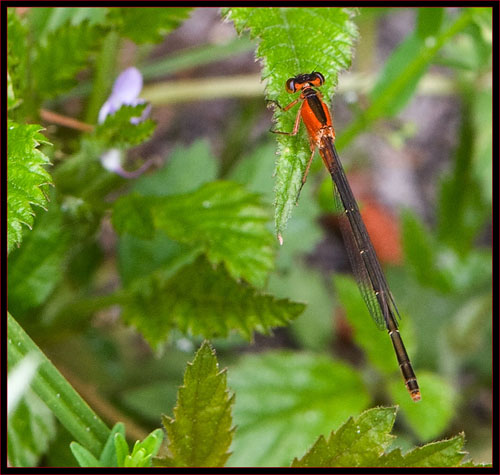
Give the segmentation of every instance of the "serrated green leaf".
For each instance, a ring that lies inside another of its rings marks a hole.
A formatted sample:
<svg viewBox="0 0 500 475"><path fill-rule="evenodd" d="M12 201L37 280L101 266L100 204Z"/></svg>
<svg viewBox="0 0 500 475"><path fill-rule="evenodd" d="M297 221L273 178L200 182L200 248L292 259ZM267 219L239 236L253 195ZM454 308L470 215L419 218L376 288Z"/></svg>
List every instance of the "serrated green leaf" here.
<svg viewBox="0 0 500 475"><path fill-rule="evenodd" d="M177 404L174 410L173 418L163 416L163 424L167 432L168 441L166 457L156 459L155 465L160 466L195 467L219 467L224 466L230 454L228 450L233 437L231 409L234 402L234 395L230 394L227 387L225 370L219 370L215 352L206 340L197 352L193 363L189 363L185 373L183 386L179 388Z"/></svg>
<svg viewBox="0 0 500 475"><path fill-rule="evenodd" d="M267 209L263 207L259 196L251 193L235 183L220 181L206 184L193 193L166 198L159 206L155 206L154 217L156 227L162 230L173 239L183 243L202 247L210 261L215 264L223 262L232 276L237 279L242 278L257 286L263 286L270 270L272 270L274 258L273 239L266 226L269 217Z"/></svg>
<svg viewBox="0 0 500 475"><path fill-rule="evenodd" d="M262 205L258 196L250 193L235 183L220 181L206 184L195 192L165 197L133 197L134 206L130 206L129 198L125 197L116 201L114 209L113 224L118 233L124 230L144 237L144 231L128 225L127 222L136 222L140 219L133 215L138 212L148 213L147 206L153 216L155 228L164 231L170 238L196 249L202 249L213 264L224 263L232 276L237 279L243 278L256 286L263 286L274 262L273 237L266 227L268 212Z"/></svg>
<svg viewBox="0 0 500 475"><path fill-rule="evenodd" d="M455 467L459 465L466 453L462 451L464 443L464 435L459 435L451 439L430 443L424 446L416 448L403 455L399 449L390 452L385 454L372 466L378 467Z"/></svg>
<svg viewBox="0 0 500 475"><path fill-rule="evenodd" d="M43 135L38 132L43 129L38 125L22 125L8 120L7 169L8 178L7 189L7 211L8 253L13 248L14 244L19 244L22 239L22 223L31 228L34 214L32 204L43 208L46 204L47 200L43 187L51 182L51 176L42 166L50 163L48 157L36 148L42 143L48 143Z"/></svg>
<svg viewBox="0 0 500 475"><path fill-rule="evenodd" d="M164 36L172 30L179 26L184 20L188 18L192 8L186 7L136 8L127 7L125 8L112 8L110 14L110 18L118 25L118 29L121 35L128 37L138 44L147 43L157 43L163 40Z"/></svg>
<svg viewBox="0 0 500 475"><path fill-rule="evenodd" d="M31 9L28 13L34 37L38 41L46 40L47 36L68 25L77 26L87 22L89 26L105 25L109 9L97 7L60 7L54 8L52 7Z"/></svg>
<svg viewBox="0 0 500 475"><path fill-rule="evenodd" d="M29 467L36 466L42 456L47 450L56 433L56 427L54 417L50 410L46 406L31 390L28 390L14 411L9 414L7 425L8 460L12 467Z"/></svg>
<svg viewBox="0 0 500 475"><path fill-rule="evenodd" d="M375 408L366 411L355 419L351 418L336 431L331 433L327 441L322 435L307 453L300 459L294 459L291 467L344 467L375 466L377 460L388 446L393 438L390 433L395 420L396 408Z"/></svg>
<svg viewBox="0 0 500 475"><path fill-rule="evenodd" d="M332 432L327 441L322 435L310 450L300 459L294 459L292 467L444 467L457 466L466 454L462 450L464 442L464 435L459 435L451 439L432 443L414 449L403 455L399 448L386 453L387 448L393 437L390 432L394 423L396 412L394 408L375 408L364 412L356 420L351 418L335 432Z"/></svg>
<svg viewBox="0 0 500 475"><path fill-rule="evenodd" d="M237 395L234 413L234 418L237 428L230 464L236 466L278 466L290 464L294 454L300 453L322 433L327 433L336 428L352 414L358 413L367 406L369 399L359 374L349 366L319 355L285 352L271 352L265 354L246 356L229 371L229 384Z"/></svg>
<svg viewBox="0 0 500 475"><path fill-rule="evenodd" d="M140 104L135 106L127 105L123 105L113 114L108 115L103 123L96 126L95 135L105 148L126 148L138 145L146 140L153 134L156 124L153 120L147 119L138 123L132 123L131 120L140 118L148 104Z"/></svg>
<svg viewBox="0 0 500 475"><path fill-rule="evenodd" d="M125 321L134 325L153 346L157 346L164 341L172 328L177 327L183 332L206 337L226 337L231 330L235 330L250 340L254 331L269 333L272 327L285 325L292 319L297 317L303 309L303 305L283 299L279 300L269 295L259 293L256 289L243 282L236 282L220 264L216 269L201 256L194 262L181 268L175 275L164 276L160 271L143 280L136 280L131 288L132 300L123 310L123 317Z"/></svg>
<svg viewBox="0 0 500 475"><path fill-rule="evenodd" d="M332 96L340 71L349 67L352 53L352 46L357 33L354 23L350 20L355 10L344 8L238 8L224 9L225 16L234 22L236 29L240 32L248 28L252 38L258 38L260 43L256 55L263 63L262 78L267 80L266 92L269 98L284 106L296 97L286 94L284 86L287 79L298 74L319 71L325 76L326 82L324 92L327 102ZM277 135L280 157L276 165L275 208L275 220L277 233L281 235L293 210L303 175L310 153L309 142L302 126L302 132L297 136ZM276 109L276 130L292 132L297 109L286 112Z"/></svg>
<svg viewBox="0 0 500 475"><path fill-rule="evenodd" d="M53 97L73 87L77 84L76 74L85 67L88 57L96 48L103 35L103 30L99 27L91 26L86 22L78 24L70 24L66 22L60 27L53 30L37 44L36 53L32 66L31 74L35 82L35 91L42 100L48 98Z"/></svg>

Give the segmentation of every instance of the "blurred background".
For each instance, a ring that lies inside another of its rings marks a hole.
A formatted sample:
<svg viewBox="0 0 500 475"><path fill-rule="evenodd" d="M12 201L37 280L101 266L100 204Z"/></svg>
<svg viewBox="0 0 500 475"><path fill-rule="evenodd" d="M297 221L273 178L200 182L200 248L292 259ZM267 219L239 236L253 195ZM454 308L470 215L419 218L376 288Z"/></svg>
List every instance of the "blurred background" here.
<svg viewBox="0 0 500 475"><path fill-rule="evenodd" d="M331 182L318 157L284 235L284 246L276 246L276 267L264 289L270 294L308 304L304 312L289 326L276 329L271 337L256 333L251 344L236 334L212 341L221 367L227 367L229 385L236 394L234 422L237 427L230 465L278 465L299 454L322 433L326 435L351 416L376 405L399 404L395 444L405 449L465 432L466 448L474 462L490 463L492 458L491 179L492 152L491 27L487 14L445 42L398 115L383 117L355 131L351 125L370 105L370 93L390 60L393 68L404 67L393 54L418 27L419 8L359 8L353 20L359 31L352 67L341 75L332 108L340 155L364 219L402 315L401 330L422 388L423 400L416 409L405 390L386 332L379 332L364 309L355 286L333 208ZM272 207L277 138L271 133L272 113L266 106L259 62L255 58L256 43L244 35L238 37L231 22L222 20L219 8L197 8L159 44L139 45L125 39L108 37L93 63L106 62L107 75L96 77L97 66L80 72L77 86L44 102L39 120L54 147L44 153L50 154L57 186L57 171L68 157L78 153L82 131L53 122L44 110L92 124L118 73L130 66L138 67L145 79L141 97L150 102L157 127L150 141L129 150L124 167L133 171L149 160L151 167L128 187L168 186L168 166L187 169L183 179L201 182L199 176L239 181L263 196ZM154 352L135 329L121 322L119 305L106 305L105 296L160 264L169 252L158 240L145 246L130 236L117 237L106 215L96 221L87 217L73 218L75 243L58 266L62 278L50 288L44 302L26 303L19 264L30 237L9 256L9 310L95 411L109 424L124 420L130 439L141 439L160 424L160 414L171 414L187 363L203 339L173 330L160 352ZM33 462L48 466L75 464L68 447L71 438L65 430L57 426L44 453L30 447ZM346 380L345 390L329 401L327 387L340 372L321 368L330 360L356 375L363 389ZM91 297L102 297L72 319L59 318L69 302L88 302ZM53 9L20 10L34 30ZM445 23L459 16L461 9L434 9ZM291 76L306 71L289 71ZM307 411L308 399L314 407Z"/></svg>

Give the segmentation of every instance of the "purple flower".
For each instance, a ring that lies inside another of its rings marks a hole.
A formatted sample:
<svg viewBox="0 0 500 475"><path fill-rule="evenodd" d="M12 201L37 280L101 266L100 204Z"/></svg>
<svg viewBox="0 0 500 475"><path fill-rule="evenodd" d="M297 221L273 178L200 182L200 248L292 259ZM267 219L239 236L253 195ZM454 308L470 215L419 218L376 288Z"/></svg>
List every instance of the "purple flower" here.
<svg viewBox="0 0 500 475"><path fill-rule="evenodd" d="M98 123L102 123L108 115L115 113L123 105L128 105L135 106L146 102L138 97L142 89L143 83L142 75L138 69L134 67L130 67L122 72L115 81L111 94L99 111ZM150 112L150 107L147 107L143 112L141 117L131 119L131 123L136 124L144 120Z"/></svg>
<svg viewBox="0 0 500 475"><path fill-rule="evenodd" d="M138 97L142 89L143 81L142 76L138 69L134 67L130 67L122 72L115 81L113 87L111 94L99 111L98 122L103 123L108 115L113 114L123 105L128 105L135 106L146 102ZM122 165L123 155L122 151L118 149L110 149L103 153L100 158L102 166L108 170L117 174L125 178L134 178L140 175L152 164L151 160L146 161L140 168L132 172L123 169ZM144 110L140 117L131 118L130 122L135 125L145 120L149 114L151 109L149 104Z"/></svg>

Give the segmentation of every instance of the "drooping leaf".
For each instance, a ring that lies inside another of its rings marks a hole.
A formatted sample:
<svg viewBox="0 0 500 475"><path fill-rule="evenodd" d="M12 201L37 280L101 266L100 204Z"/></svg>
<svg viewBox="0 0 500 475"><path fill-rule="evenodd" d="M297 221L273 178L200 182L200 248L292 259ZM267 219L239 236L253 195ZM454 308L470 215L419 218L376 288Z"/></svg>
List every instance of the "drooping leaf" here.
<svg viewBox="0 0 500 475"><path fill-rule="evenodd" d="M300 314L304 305L283 299L279 300L269 295L263 294L244 282L236 282L220 264L216 269L202 257L183 267L173 276L168 272L156 272L142 280L136 280L130 289L132 293L131 301L123 308L123 317L125 321L134 325L153 346L157 346L164 341L172 328L176 327L186 333L203 336L207 338L227 336L234 329L250 340L254 331L269 333L272 327L285 325Z"/></svg>
<svg viewBox="0 0 500 475"><path fill-rule="evenodd" d="M234 400L227 387L225 369L220 371L215 352L206 340L197 352L193 363L188 363L184 378L183 386L179 388L177 403L172 417L163 416L163 423L168 435L167 456L155 459L155 465L160 466L191 467L219 467L224 466L230 454L228 450L232 440L234 431L232 420L231 411Z"/></svg>
<svg viewBox="0 0 500 475"><path fill-rule="evenodd" d="M56 434L56 427L54 417L50 410L46 406L31 390L28 390L25 395L16 408L9 416L7 429L8 437L8 455L9 463L14 467L31 467L37 465L41 457L48 450L50 443L54 438Z"/></svg>
<svg viewBox="0 0 500 475"><path fill-rule="evenodd" d="M164 197L142 197L135 195L117 200L114 207L113 224L118 233L128 232L145 237L145 229L135 229L128 223L140 220L134 215L140 211L142 214L152 213L155 228L163 231L172 239L196 249L202 249L213 264L224 263L232 276L237 279L242 278L257 286L263 285L269 272L273 266L273 239L266 227L268 212L262 205L258 196L247 192L243 187L234 183L221 181L206 184L194 192L181 195L175 195Z"/></svg>
<svg viewBox="0 0 500 475"><path fill-rule="evenodd" d="M352 46L357 34L355 26L351 19L354 14L353 9L343 8L238 8L224 9L225 16L233 21L238 32L249 29L252 38L258 38L259 44L256 55L263 63L262 78L267 80L266 90L268 98L284 106L293 100L295 96L290 97L285 91L285 83L288 78L313 71L320 71L325 77L324 95L327 102L331 99L340 71L349 67L352 53ZM276 185L275 218L277 234L281 234L294 208L301 181L310 153L309 142L302 126L302 132L296 137L277 135L280 156L276 168ZM287 112L276 109L276 130L292 132L297 107Z"/></svg>
<svg viewBox="0 0 500 475"><path fill-rule="evenodd" d="M234 414L234 418L237 428L230 464L236 466L274 466L289 465L294 454L300 453L316 439L319 434L325 434L336 428L352 414L358 413L368 405L369 399L359 374L347 365L323 356L308 354L294 354L290 352L271 352L263 354L246 356L229 371L229 384L237 395Z"/></svg>
<svg viewBox="0 0 500 475"><path fill-rule="evenodd" d="M129 38L138 44L147 43L157 43L163 40L166 34L180 25L183 21L187 19L192 9L188 7L136 8L127 7L123 8L113 8L110 12L110 17L119 30L120 34Z"/></svg>
<svg viewBox="0 0 500 475"><path fill-rule="evenodd" d="M301 193L300 204L294 212L294 219L287 224L286 245L280 248L278 256L278 266L289 268L295 268L297 262L296 255L308 253L312 250L322 237L322 233L319 221L320 210L317 201L314 196L314 188L310 186L303 189ZM258 147L240 161L231 171L229 178L244 185L251 191L262 193L267 202L272 203L274 199L273 178L275 147L272 143L266 143L265 145Z"/></svg>
<svg viewBox="0 0 500 475"><path fill-rule="evenodd" d="M14 244L19 244L22 239L22 225L24 224L31 228L34 214L32 204L43 208L46 204L47 200L44 187L51 182L51 177L43 166L50 163L48 157L37 148L41 143L48 143L43 135L38 132L43 129L38 125L22 125L8 120L7 171L8 176L7 185L7 212L8 252L13 248Z"/></svg>
<svg viewBox="0 0 500 475"><path fill-rule="evenodd" d="M355 419L350 418L346 423L335 432L331 433L327 440L322 435L307 453L302 458L293 460L292 467L450 467L457 466L466 454L462 450L464 442L464 436L460 435L448 440L431 443L411 450L407 454L402 454L400 448L387 452L388 445L394 437L390 434L395 418L396 412L395 408L374 408L365 412Z"/></svg>
<svg viewBox="0 0 500 475"><path fill-rule="evenodd" d="M149 118L138 123L134 123L139 119L146 108L148 104L141 104L136 106L124 105L117 111L113 114L107 116L104 122L96 127L95 133L98 140L105 146L109 148L117 147L118 148L128 148L140 144L149 138L153 133L156 125L154 121Z"/></svg>

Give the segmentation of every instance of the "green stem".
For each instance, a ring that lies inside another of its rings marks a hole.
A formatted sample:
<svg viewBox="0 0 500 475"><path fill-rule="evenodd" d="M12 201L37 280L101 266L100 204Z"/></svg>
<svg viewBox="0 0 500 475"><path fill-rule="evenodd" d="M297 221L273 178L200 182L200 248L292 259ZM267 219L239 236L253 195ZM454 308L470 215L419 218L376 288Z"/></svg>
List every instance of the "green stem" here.
<svg viewBox="0 0 500 475"><path fill-rule="evenodd" d="M243 75L239 76L212 77L207 79L171 81L144 87L141 97L156 106L178 102L182 102L202 100L210 100L220 98L233 97L249 97L262 96L264 93L264 86L258 75Z"/></svg>
<svg viewBox="0 0 500 475"><path fill-rule="evenodd" d="M86 122L92 124L96 123L99 110L109 94L114 79L119 46L120 42L120 37L117 32L111 31L106 37L103 42L102 48L96 63L96 67L91 95L89 101L86 116Z"/></svg>
<svg viewBox="0 0 500 475"><path fill-rule="evenodd" d="M32 390L40 397L61 423L72 435L82 445L98 458L110 433L110 431L103 421L98 417L55 367L12 316L8 313L7 317L8 323L8 362L10 368L17 363L28 354L34 354L40 363L37 372L32 381L31 386Z"/></svg>

